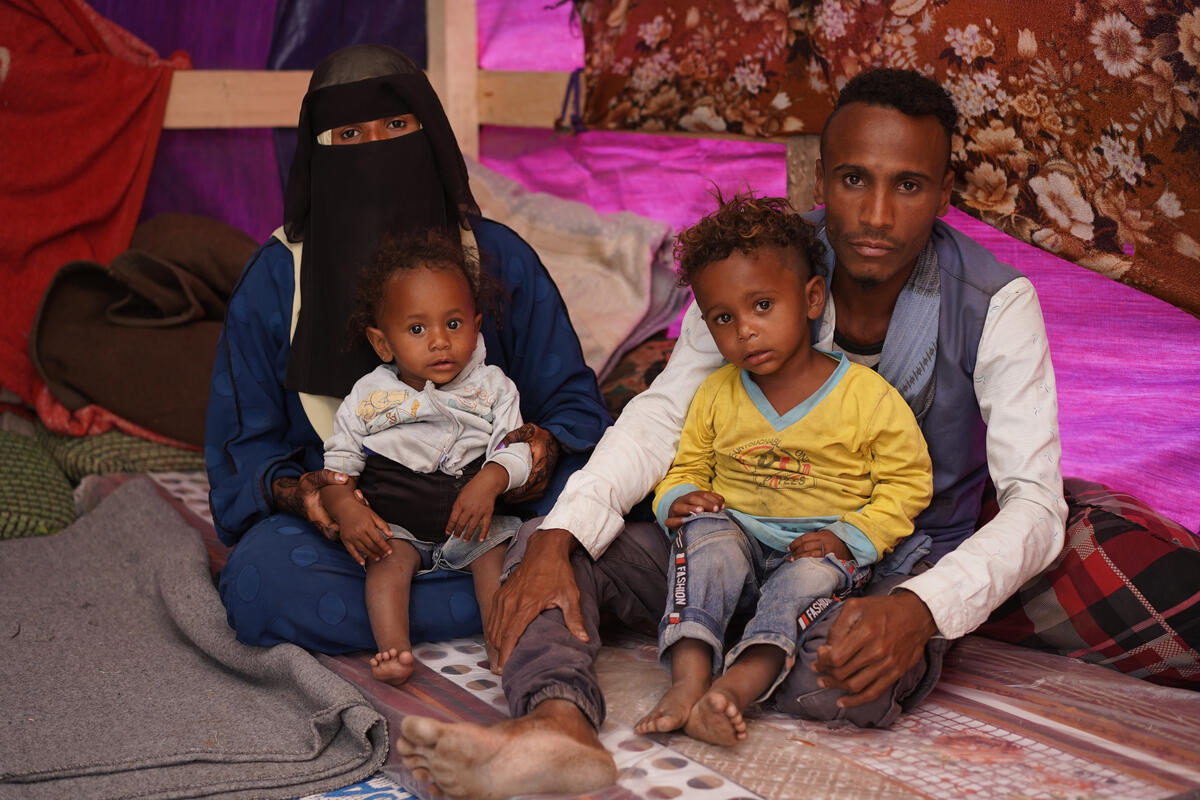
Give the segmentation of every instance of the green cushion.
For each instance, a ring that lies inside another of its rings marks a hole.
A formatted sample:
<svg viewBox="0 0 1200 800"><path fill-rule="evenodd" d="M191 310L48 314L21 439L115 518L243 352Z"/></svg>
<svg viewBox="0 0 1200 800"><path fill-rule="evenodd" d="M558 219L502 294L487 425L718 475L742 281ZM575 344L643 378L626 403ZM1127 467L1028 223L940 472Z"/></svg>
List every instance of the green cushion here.
<svg viewBox="0 0 1200 800"><path fill-rule="evenodd" d="M79 483L86 475L120 472L167 472L200 470L204 468L203 453L157 443L115 430L100 434L77 437L55 434L38 424L35 436L45 450L56 460L71 483Z"/></svg>
<svg viewBox="0 0 1200 800"><path fill-rule="evenodd" d="M32 437L0 430L0 539L56 533L74 521L76 517L75 507L71 484L52 456Z"/></svg>

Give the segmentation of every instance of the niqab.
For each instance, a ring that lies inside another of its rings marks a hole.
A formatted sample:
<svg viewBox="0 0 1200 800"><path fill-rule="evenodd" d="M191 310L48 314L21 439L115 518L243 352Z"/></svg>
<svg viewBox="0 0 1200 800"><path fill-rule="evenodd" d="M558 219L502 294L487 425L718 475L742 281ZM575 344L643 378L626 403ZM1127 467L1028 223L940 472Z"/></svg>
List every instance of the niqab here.
<svg viewBox="0 0 1200 800"><path fill-rule="evenodd" d="M346 344L357 274L385 235L411 228L469 229L480 213L470 192L465 164L441 105L423 72L398 51L380 45L361 45L337 51L315 70L300 111L297 148L285 197L285 234L291 242L303 241L300 274L300 311L290 353L285 384L289 390L334 397L345 395L355 381L380 363L365 338ZM416 115L422 130L392 139L342 146L317 144L317 134L336 127L409 113Z"/></svg>

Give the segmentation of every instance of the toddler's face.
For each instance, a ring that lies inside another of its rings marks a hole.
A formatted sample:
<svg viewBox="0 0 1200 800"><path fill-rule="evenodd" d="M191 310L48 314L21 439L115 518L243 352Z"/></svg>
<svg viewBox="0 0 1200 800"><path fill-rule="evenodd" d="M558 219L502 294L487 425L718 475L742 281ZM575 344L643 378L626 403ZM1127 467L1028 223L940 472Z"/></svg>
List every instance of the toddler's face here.
<svg viewBox="0 0 1200 800"><path fill-rule="evenodd" d="M401 380L419 390L429 381L440 386L454 379L467 364L475 348L482 317L476 312L467 278L456 268L421 268L397 272L384 284L384 299L378 319L379 326L366 329L368 337L382 361L395 361Z"/></svg>
<svg viewBox="0 0 1200 800"><path fill-rule="evenodd" d="M810 347L809 323L823 311L824 285L820 277L807 278L789 265L787 259L799 258L795 253L775 247L762 247L750 253L735 252L725 259L707 264L692 279L692 288L706 323L723 357L728 361L756 375L770 375L794 363L793 358Z"/></svg>

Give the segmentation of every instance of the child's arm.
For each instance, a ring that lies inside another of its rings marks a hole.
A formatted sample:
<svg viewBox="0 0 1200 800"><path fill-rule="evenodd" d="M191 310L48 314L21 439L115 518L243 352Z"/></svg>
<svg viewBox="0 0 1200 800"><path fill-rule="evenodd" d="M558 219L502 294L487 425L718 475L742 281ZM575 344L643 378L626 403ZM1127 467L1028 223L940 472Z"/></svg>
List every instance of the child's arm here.
<svg viewBox="0 0 1200 800"><path fill-rule="evenodd" d="M715 454L713 444L715 433L710 391L717 372L701 384L691 403L682 428L675 458L667 474L655 489L653 507L656 518L667 529L678 527L684 517L697 511L718 511L724 508L724 497L711 491L714 474Z"/></svg>
<svg viewBox="0 0 1200 800"><path fill-rule="evenodd" d="M340 529L340 540L352 557L361 565L365 565L365 557L369 557L376 561L392 553L388 541L388 525L358 497L355 490L357 478L349 475L347 483L327 485L320 490L322 503Z"/></svg>
<svg viewBox="0 0 1200 800"><path fill-rule="evenodd" d="M474 538L477 530L479 542L487 538L496 499L508 486L510 479L507 469L495 462L486 462L476 476L463 487L455 501L447 525L446 532L447 536L457 536L469 540Z"/></svg>
<svg viewBox="0 0 1200 800"><path fill-rule="evenodd" d="M873 486L868 502L859 510L844 514L830 528L847 527L865 536L876 551L876 561L895 547L896 543L913 533L915 517L928 505L933 493L931 463L926 443L915 418L900 394L890 387L878 403L866 424L870 462L868 466Z"/></svg>
<svg viewBox="0 0 1200 800"><path fill-rule="evenodd" d="M792 541L788 547L789 553L788 560L793 561L797 559L806 557L821 558L828 554L833 554L843 561L851 560L852 554L844 541L827 528L803 534Z"/></svg>
<svg viewBox="0 0 1200 800"><path fill-rule="evenodd" d="M669 531L677 528L688 515L705 512L718 512L724 509L725 503L723 496L712 491L693 491L676 498L671 504L664 525Z"/></svg>

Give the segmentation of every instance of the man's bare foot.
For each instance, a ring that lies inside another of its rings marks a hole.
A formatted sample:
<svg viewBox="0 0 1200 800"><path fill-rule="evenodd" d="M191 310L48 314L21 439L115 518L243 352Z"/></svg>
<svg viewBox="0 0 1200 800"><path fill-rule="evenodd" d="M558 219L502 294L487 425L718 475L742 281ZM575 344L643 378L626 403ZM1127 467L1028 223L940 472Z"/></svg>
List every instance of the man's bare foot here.
<svg viewBox="0 0 1200 800"><path fill-rule="evenodd" d="M685 726L685 732L692 737L715 745L730 746L747 738L747 726L733 696L719 687L713 687L692 707Z"/></svg>
<svg viewBox="0 0 1200 800"><path fill-rule="evenodd" d="M580 794L613 785L618 774L614 762L578 709L568 703L578 719L564 721L561 715L537 713L546 706L567 701L546 701L527 716L486 727L470 723L445 723L425 717L409 716L401 722L401 735L396 744L404 762L419 780L430 781L444 797L477 800L499 800L525 794Z"/></svg>
<svg viewBox="0 0 1200 800"><path fill-rule="evenodd" d="M660 699L654 708L634 725L635 732L640 734L655 733L665 733L683 728L687 722L692 708L703 695L707 688L707 684L674 683Z"/></svg>
<svg viewBox="0 0 1200 800"><path fill-rule="evenodd" d="M485 650L489 665L489 669L494 674L499 675L503 672L497 667L499 654L499 650L490 644L485 642Z"/></svg>
<svg viewBox="0 0 1200 800"><path fill-rule="evenodd" d="M398 687L406 682L414 670L414 657L410 650L398 650L393 647L378 653L369 660L373 675L376 679Z"/></svg>

